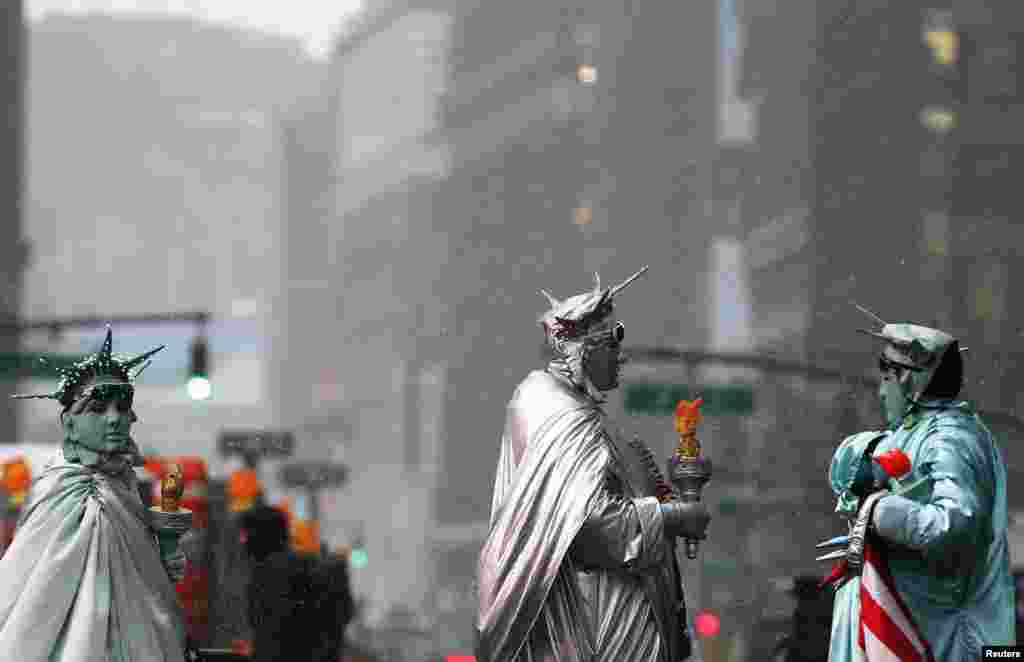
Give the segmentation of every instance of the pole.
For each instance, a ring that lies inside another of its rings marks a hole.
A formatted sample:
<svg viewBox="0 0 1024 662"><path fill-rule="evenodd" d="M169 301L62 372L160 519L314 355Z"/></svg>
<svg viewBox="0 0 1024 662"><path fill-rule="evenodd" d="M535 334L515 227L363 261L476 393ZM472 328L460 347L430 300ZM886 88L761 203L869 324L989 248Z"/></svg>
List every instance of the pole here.
<svg viewBox="0 0 1024 662"><path fill-rule="evenodd" d="M319 487L313 485L307 486L307 496L309 500L309 515L310 521L315 522L319 524L320 520L319 503L318 497L320 491Z"/></svg>
<svg viewBox="0 0 1024 662"><path fill-rule="evenodd" d="M208 311L185 311L181 312L137 314L110 316L86 316L45 320L29 320L17 322L0 322L0 330L22 332L32 330L48 329L54 331L72 328L86 328L101 327L112 323L141 325L146 324L156 324L168 322L191 322L199 324L206 324L212 316Z"/></svg>

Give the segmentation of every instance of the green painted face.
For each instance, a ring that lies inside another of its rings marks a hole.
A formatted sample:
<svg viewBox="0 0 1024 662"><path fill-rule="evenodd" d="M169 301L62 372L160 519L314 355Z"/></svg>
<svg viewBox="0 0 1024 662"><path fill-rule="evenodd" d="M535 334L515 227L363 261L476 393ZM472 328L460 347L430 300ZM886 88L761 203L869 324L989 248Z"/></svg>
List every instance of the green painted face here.
<svg viewBox="0 0 1024 662"><path fill-rule="evenodd" d="M131 426L137 419L132 407L133 397L133 387L126 382L107 377L86 386L63 418L66 440L93 451L108 453L115 453L133 446L129 434Z"/></svg>
<svg viewBox="0 0 1024 662"><path fill-rule="evenodd" d="M912 374L916 371L908 365L892 360L899 357L893 355L888 347L880 359L880 368L881 378L879 386L879 397L885 419L891 430L895 429L903 421L912 397L911 392L913 387Z"/></svg>

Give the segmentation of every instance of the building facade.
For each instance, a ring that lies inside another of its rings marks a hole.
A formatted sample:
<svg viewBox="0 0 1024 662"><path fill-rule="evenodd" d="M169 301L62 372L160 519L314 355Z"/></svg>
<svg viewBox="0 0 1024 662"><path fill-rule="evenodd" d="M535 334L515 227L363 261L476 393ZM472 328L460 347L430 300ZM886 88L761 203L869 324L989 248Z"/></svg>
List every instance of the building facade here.
<svg viewBox="0 0 1024 662"><path fill-rule="evenodd" d="M298 375L314 376L311 388L281 395L283 423L321 440L321 455L350 465L353 479L323 508L325 529L336 541L365 545L370 563L354 573L357 591L366 598L365 624L417 651L415 639L443 654L471 650L476 600L474 584L477 555L487 531L493 475L505 406L519 380L546 361L536 320L544 307L542 288L564 297L591 287L594 270L610 283L649 263L652 274L622 298L620 309L636 346L702 346L713 333L715 306L709 295L712 238L724 232L711 205L715 123L714 13L667 7L652 13L612 4L417 3L374 3L340 40L331 67L328 97L318 107L335 121L318 136L337 145L329 159L334 183L293 195L311 179L287 175L297 210L285 238L288 313L279 335L291 347L280 383L299 383ZM673 441L667 433L654 446L667 454ZM295 159L309 159L309 149L296 149Z"/></svg>
<svg viewBox="0 0 1024 662"><path fill-rule="evenodd" d="M139 444L156 453L203 455L217 474L226 468L216 449L217 434L225 427L267 427L275 424L268 373L271 333L280 273L278 196L280 189L278 117L315 82L316 69L296 41L207 25L188 19L89 14L49 15L31 26L26 191L26 231L34 248L21 312L32 321L103 316L114 322L115 350L127 352L168 344L139 383ZM193 402L186 393L190 342L202 330L190 323L138 326L117 323L121 315L208 311L213 391L210 400ZM59 335L32 334L24 339L30 349L71 354L93 351L103 337L103 328L71 329ZM55 442L59 434L51 402L29 401L19 405L24 414L19 436L28 441Z"/></svg>
<svg viewBox="0 0 1024 662"><path fill-rule="evenodd" d="M761 560L795 575L820 573L810 550L815 540L834 534L833 499L826 473L831 453L842 438L858 429L878 429L882 423L871 386L873 360L879 346L854 331L874 325L851 305L856 300L888 321L911 321L948 329L968 347L964 396L976 404L999 435L1013 477L1018 470L1011 441L1022 429L1015 412L1018 389L1012 369L1015 351L1007 339L1020 325L1009 299L1018 252L1009 185L1019 131L1003 118L1018 104L1016 37L1010 29L1018 11L1013 3L816 3L813 8L750 1L737 5L749 37L742 56L739 94L757 107L755 146L739 165L745 239L751 275L756 350L761 354L836 371L827 383L800 377L764 390L765 404L774 399L774 418L764 425L782 463L765 472L763 480L783 483L798 475L803 486L801 526Z"/></svg>
<svg viewBox="0 0 1024 662"><path fill-rule="evenodd" d="M24 90L26 66L26 46L23 7L20 0L6 3L0 10L0 29L3 35L0 69L5 73L0 79L0 97L3 101L3 120L0 126L0 151L3 155L0 168L0 215L3 236L1 261L3 286L0 290L0 315L5 327L9 327L19 320L23 290L24 271L28 257L28 246L23 234L24 169L24 133L25 119ZM15 382L7 377L0 386L0 438L9 443L16 441L18 427L17 408L7 396L14 392ZM0 333L0 351L9 356L20 348L18 334L11 328L5 328Z"/></svg>

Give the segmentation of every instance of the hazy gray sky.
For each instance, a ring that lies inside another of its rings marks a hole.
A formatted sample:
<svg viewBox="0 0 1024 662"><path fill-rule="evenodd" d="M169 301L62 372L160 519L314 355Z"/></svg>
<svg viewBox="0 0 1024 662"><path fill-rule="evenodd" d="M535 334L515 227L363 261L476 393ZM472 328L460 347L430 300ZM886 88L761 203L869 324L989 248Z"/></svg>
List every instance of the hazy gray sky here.
<svg viewBox="0 0 1024 662"><path fill-rule="evenodd" d="M183 14L218 23L225 23L298 37L305 43L312 54L321 56L328 51L331 37L341 23L361 6L361 0L25 0L27 13L30 19L37 19L49 12L71 13L97 11L114 12L134 12Z"/></svg>

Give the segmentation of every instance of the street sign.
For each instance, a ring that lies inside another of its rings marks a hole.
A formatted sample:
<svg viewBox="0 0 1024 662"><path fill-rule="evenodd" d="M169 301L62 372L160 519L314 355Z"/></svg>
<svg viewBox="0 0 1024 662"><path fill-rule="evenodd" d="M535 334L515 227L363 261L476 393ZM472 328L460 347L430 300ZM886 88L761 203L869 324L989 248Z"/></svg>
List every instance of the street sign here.
<svg viewBox="0 0 1024 662"><path fill-rule="evenodd" d="M637 382L624 385L624 407L627 414L672 415L679 400L693 400L700 396L705 401L700 410L706 415L750 415L754 409L754 388L748 384L728 385L710 385L695 387L678 384L666 384L643 382Z"/></svg>
<svg viewBox="0 0 1024 662"><path fill-rule="evenodd" d="M221 431L218 440L218 446L220 453L224 456L236 455L247 456L289 456L293 454L294 448L294 434L289 431L274 431L254 429L235 429Z"/></svg>
<svg viewBox="0 0 1024 662"><path fill-rule="evenodd" d="M346 481L348 473L348 466L339 463L317 462L295 462L283 466L280 470L280 479L287 487L307 487L311 488L328 487L336 487L341 485Z"/></svg>
<svg viewBox="0 0 1024 662"><path fill-rule="evenodd" d="M713 559L709 558L704 560L703 565L703 571L706 577L733 577L742 570L738 562L730 559Z"/></svg>

